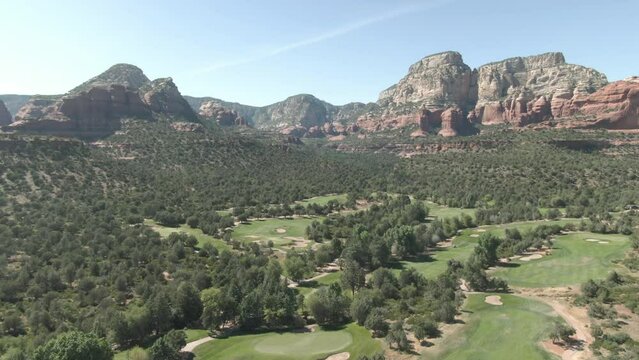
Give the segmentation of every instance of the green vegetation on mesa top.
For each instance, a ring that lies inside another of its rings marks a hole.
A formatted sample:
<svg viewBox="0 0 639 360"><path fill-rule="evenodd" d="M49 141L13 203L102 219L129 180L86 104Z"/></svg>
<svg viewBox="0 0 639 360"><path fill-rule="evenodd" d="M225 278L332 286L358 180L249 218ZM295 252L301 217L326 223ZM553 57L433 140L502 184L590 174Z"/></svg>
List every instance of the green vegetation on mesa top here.
<svg viewBox="0 0 639 360"><path fill-rule="evenodd" d="M343 352L350 352L350 358L357 359L361 356L366 355L370 356L381 350L381 344L372 338L368 330L355 324L348 324L341 330L329 330L317 329L311 332L292 333L288 332L282 333L274 332L259 334L239 335L211 341L196 348L195 353L197 359L206 360L228 359L247 360L280 360L313 360L326 357L332 354Z"/></svg>
<svg viewBox="0 0 639 360"><path fill-rule="evenodd" d="M158 232L164 239L173 233L183 233L194 236L198 241L197 246L201 247L205 244L209 243L214 245L219 251L230 249L230 246L226 244L223 240L217 239L213 236L204 234L201 229L193 228L185 224L183 224L177 227L169 227L160 225L156 222L150 219L145 219L144 224L151 227L153 230Z"/></svg>
<svg viewBox="0 0 639 360"><path fill-rule="evenodd" d="M571 285L578 286L590 279L602 280L613 270L619 271L622 267L615 263L623 258L631 246L628 236L617 234L599 234L587 232L579 232L556 237L551 255L527 262L519 261L512 262L518 267L497 268L494 274L507 280L510 285L522 287L550 287Z"/></svg>
<svg viewBox="0 0 639 360"><path fill-rule="evenodd" d="M515 358L525 360L551 360L556 358L539 347L539 341L549 338L549 332L554 321L559 320L549 306L536 301L512 295L500 294L502 305L492 305L485 302L485 297L491 294L474 294L469 296L463 308L464 312L470 315L461 333L447 338L438 347L442 353L434 357L441 360L509 360Z"/></svg>

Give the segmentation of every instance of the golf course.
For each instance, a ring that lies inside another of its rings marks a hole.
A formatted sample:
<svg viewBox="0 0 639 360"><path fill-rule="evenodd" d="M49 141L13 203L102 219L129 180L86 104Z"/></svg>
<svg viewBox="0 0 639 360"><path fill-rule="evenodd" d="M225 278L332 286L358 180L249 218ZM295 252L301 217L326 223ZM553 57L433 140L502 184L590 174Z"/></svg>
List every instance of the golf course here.
<svg viewBox="0 0 639 360"><path fill-rule="evenodd" d="M537 301L526 299L512 295L497 294L502 305L495 305L487 303L485 299L492 294L474 294L469 296L462 310L467 315L464 326L453 336L446 337L438 348L426 351L426 358L436 358L442 360L510 360L514 358L524 360L548 360L556 358L539 347L539 342L547 338L551 326L554 321L563 321L555 315L550 307Z"/></svg>
<svg viewBox="0 0 639 360"><path fill-rule="evenodd" d="M538 287L576 286L590 279L604 279L610 271L621 268L614 264L616 260L621 260L630 247L630 242L627 236L616 234L612 235L606 234L598 234L586 232L579 232L558 236L554 243L551 255L530 261L515 260L512 264L516 265L495 270L494 275L505 278L511 286L540 288Z"/></svg>

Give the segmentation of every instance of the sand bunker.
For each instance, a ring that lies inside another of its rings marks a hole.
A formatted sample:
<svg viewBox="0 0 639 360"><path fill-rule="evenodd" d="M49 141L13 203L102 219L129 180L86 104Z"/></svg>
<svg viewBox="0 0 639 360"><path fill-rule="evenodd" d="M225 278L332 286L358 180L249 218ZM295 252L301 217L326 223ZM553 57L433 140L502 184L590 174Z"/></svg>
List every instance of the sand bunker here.
<svg viewBox="0 0 639 360"><path fill-rule="evenodd" d="M610 242L606 241L598 241L598 244L607 244Z"/></svg>
<svg viewBox="0 0 639 360"><path fill-rule="evenodd" d="M503 305L502 300L501 302L501 297L496 295L490 295L492 296L488 296L485 298L485 302L492 305L499 306Z"/></svg>
<svg viewBox="0 0 639 360"><path fill-rule="evenodd" d="M343 352L341 353L335 354L328 357L324 360L348 360L350 357L350 353L348 352Z"/></svg>
<svg viewBox="0 0 639 360"><path fill-rule="evenodd" d="M283 234L287 232L286 229L282 228L279 228L275 229L275 232L279 234Z"/></svg>
<svg viewBox="0 0 639 360"><path fill-rule="evenodd" d="M520 258L521 261L527 261L541 259L543 256L540 254L534 254L524 257Z"/></svg>
<svg viewBox="0 0 639 360"><path fill-rule="evenodd" d="M475 231L482 233L482 232L486 232L486 229L478 229Z"/></svg>
<svg viewBox="0 0 639 360"><path fill-rule="evenodd" d="M586 241L591 242L597 242L601 241L597 239L588 238L590 239L586 239Z"/></svg>
<svg viewBox="0 0 639 360"><path fill-rule="evenodd" d="M476 238L480 236L479 234L471 234L470 237Z"/></svg>

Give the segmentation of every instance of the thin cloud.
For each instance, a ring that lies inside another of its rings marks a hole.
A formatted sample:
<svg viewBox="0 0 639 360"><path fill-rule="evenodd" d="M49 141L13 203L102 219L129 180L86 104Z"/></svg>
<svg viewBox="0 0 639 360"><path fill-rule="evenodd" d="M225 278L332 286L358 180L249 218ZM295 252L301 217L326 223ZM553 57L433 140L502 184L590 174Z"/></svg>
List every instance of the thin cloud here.
<svg viewBox="0 0 639 360"><path fill-rule="evenodd" d="M196 74L208 73L227 68L251 63L292 51L293 50L333 39L374 24L390 20L408 14L425 10L436 6L447 1L434 1L426 4L416 4L399 8L386 13L359 20L324 33L295 42L289 43L253 56L226 61L218 62L196 70Z"/></svg>

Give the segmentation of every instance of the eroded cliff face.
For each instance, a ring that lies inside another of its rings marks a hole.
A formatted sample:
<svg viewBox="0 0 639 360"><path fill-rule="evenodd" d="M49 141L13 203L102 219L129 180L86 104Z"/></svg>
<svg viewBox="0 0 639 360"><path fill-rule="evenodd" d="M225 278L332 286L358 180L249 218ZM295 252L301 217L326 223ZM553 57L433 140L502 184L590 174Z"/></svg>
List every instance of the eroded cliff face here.
<svg viewBox="0 0 639 360"><path fill-rule="evenodd" d="M606 85L607 81L605 75L592 69L578 65L567 64L563 55L556 52L527 57L517 57L481 66L477 72L477 104L474 110L469 114L473 122L490 125L494 124L509 123L517 126L521 126L560 117L564 101L585 96Z"/></svg>
<svg viewBox="0 0 639 360"><path fill-rule="evenodd" d="M9 125L12 121L12 117L5 105L3 101L0 100L0 126Z"/></svg>
<svg viewBox="0 0 639 360"><path fill-rule="evenodd" d="M120 119L127 117L142 118L147 119L151 117L151 112L141 99L137 92L128 89L121 85L109 85L105 87L94 87L89 90L55 99L32 99L16 114L14 122L9 125L10 129L17 130L43 132L59 135L102 136L117 131L120 127Z"/></svg>
<svg viewBox="0 0 639 360"><path fill-rule="evenodd" d="M245 126L247 125L246 121L243 117L239 115L237 111L223 107L219 102L215 101L206 101L200 106L198 114L205 119L209 119L216 122L219 126Z"/></svg>
<svg viewBox="0 0 639 360"><path fill-rule="evenodd" d="M153 81L144 86L140 90L142 99L152 112L173 118L190 121L197 121L197 115L188 103L182 96L177 87L171 78L161 78Z"/></svg>
<svg viewBox="0 0 639 360"><path fill-rule="evenodd" d="M382 92L376 108L361 116L357 122L358 127L370 132L393 129L416 124L420 126L421 133L415 132L416 137L441 125L440 135L451 136L471 131L472 123L488 125L508 123L514 126L522 126L563 117L571 113L570 109L607 83L605 75L586 67L566 63L562 53L548 53L534 56L513 58L488 64L473 70L463 62L461 55L456 52L446 52L427 57L410 67L408 74L397 84ZM460 121L460 113L469 120ZM445 118L438 115L448 110Z"/></svg>
<svg viewBox="0 0 639 360"><path fill-rule="evenodd" d="M44 97L36 97L31 99L18 111L13 122L4 128L11 130L39 132L57 135L88 137L106 136L120 129L121 119L132 118L151 120L161 117L175 120L196 122L198 118L170 78L160 79L150 82L138 67L125 64L118 64L72 90L64 96Z"/></svg>
<svg viewBox="0 0 639 360"><path fill-rule="evenodd" d="M605 86L592 94L573 98L562 103L554 126L576 128L634 129L639 129L639 77L633 77L622 81L617 81Z"/></svg>

